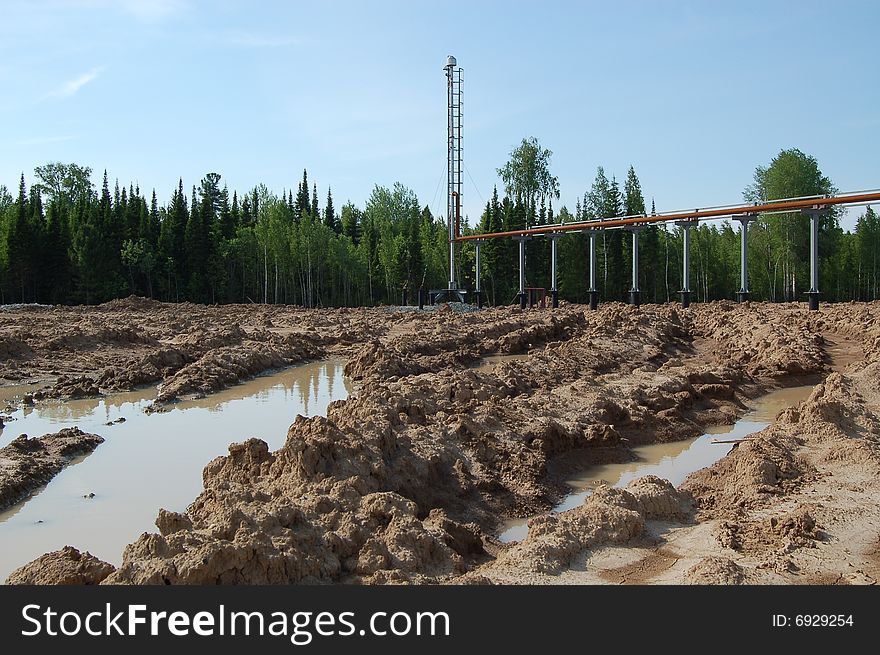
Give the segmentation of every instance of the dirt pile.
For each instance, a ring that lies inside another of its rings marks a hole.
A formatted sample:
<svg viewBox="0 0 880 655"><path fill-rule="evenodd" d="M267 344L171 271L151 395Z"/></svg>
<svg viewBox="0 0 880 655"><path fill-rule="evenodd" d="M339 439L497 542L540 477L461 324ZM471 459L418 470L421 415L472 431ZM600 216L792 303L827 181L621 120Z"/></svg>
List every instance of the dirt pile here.
<svg viewBox="0 0 880 655"><path fill-rule="evenodd" d="M690 499L667 482L651 475L633 481L625 490L602 485L578 507L562 513L547 514L531 519L528 524L528 535L523 541L514 545L499 556L497 565L503 569L511 566L545 574L556 574L568 566L576 555L584 550L604 545L626 543L644 534L647 520L684 520L690 512Z"/></svg>
<svg viewBox="0 0 880 655"><path fill-rule="evenodd" d="M161 383L163 388L156 401L157 409L185 394L208 394L264 371L340 352L384 334L391 324L386 313L379 309L306 310L294 307L248 306L235 305L212 307L188 304L170 304L134 297L93 307L14 307L0 314L0 377L10 381L37 380L45 385L34 393L34 399L79 399Z"/></svg>
<svg viewBox="0 0 880 655"><path fill-rule="evenodd" d="M867 520L876 510L867 508L880 493L876 475L880 472L880 417L876 411L880 378L880 363L874 362L851 374L832 373L800 407L783 411L774 424L750 441L737 445L727 457L709 468L694 474L683 485L697 500L700 521L715 523L714 537L725 552L734 551L757 561L753 578L762 570L790 577L805 569L804 558L817 557L798 554L805 549L835 550L834 542L844 541L844 535L853 529L845 523L856 507L861 507ZM864 534L854 541L847 540L850 548L868 550ZM854 491L859 500L842 502ZM847 548L846 561L853 555Z"/></svg>
<svg viewBox="0 0 880 655"><path fill-rule="evenodd" d="M709 544L700 556L669 565L680 579L751 580L788 568L772 560L823 547L833 521L815 499L791 501L833 464L875 471L875 448L866 436L880 430L867 398L880 375L867 366L862 381L832 373L800 410L788 410L761 437L738 444L727 458L690 479L681 492L655 477L638 480L625 490L602 488L576 510L533 518L526 541L504 548L488 536L504 518L546 512L566 490L556 473L558 463L575 459L581 464L631 459L633 445L698 436L707 425L732 422L753 398L785 381L815 379L831 370L830 343L858 335L859 312L832 335L818 332L818 318L794 305L711 303L684 311L673 306L604 304L597 313L573 304L547 312L502 308L464 314L256 307L141 306L132 301L82 312L83 320L101 322L126 312L157 345L131 344L122 361L102 366L99 386L135 384L138 369L162 382L161 402L188 393L210 393L245 376L331 351L350 354L346 374L361 381L356 395L330 406L327 418L296 419L283 447L274 452L256 438L234 446L204 468L204 490L184 513L159 512L156 533L143 535L125 550L122 566L105 581L119 583L438 582L489 578L514 570L554 578L586 551L652 541L658 524L675 524L677 530L706 529ZM487 355L517 355L491 365L479 365ZM27 344L40 359L39 343Z"/></svg>
<svg viewBox="0 0 880 655"><path fill-rule="evenodd" d="M389 489L425 486L433 481L429 462L413 455L411 444L400 443L392 433L369 439L343 431L324 418L300 419L292 426L285 446L272 454L263 440L253 439L230 447L228 456L215 459L204 470L205 490L183 515L162 510L156 522L161 534L146 534L125 550L122 567L107 579L107 583L164 584L249 583L280 583L355 580L364 582L429 581L462 573L482 559L483 549L478 527L453 521L441 510L423 511L415 501ZM385 462L389 459L401 461L396 474Z"/></svg>
<svg viewBox="0 0 880 655"><path fill-rule="evenodd" d="M56 433L34 438L22 434L0 450L0 511L26 498L50 480L75 458L92 452L104 439L97 435L85 433L77 428L68 428Z"/></svg>
<svg viewBox="0 0 880 655"><path fill-rule="evenodd" d="M48 553L11 573L5 581L8 585L97 585L114 571L115 567L95 557L88 552L82 552L72 547L66 546L60 550Z"/></svg>

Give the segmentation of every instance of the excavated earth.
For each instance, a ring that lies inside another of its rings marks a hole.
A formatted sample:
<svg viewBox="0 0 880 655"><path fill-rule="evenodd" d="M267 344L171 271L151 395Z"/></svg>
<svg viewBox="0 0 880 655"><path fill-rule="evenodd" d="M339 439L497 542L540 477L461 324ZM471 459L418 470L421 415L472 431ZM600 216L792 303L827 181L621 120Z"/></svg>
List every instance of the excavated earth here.
<svg viewBox="0 0 880 655"><path fill-rule="evenodd" d="M327 417L295 418L282 448L273 452L258 438L238 443L203 469L204 490L184 513L159 510L156 533L146 533L126 548L117 569L71 547L47 554L12 574L8 582L52 583L177 584L331 582L354 583L763 583L872 582L880 564L880 304L839 304L810 313L801 305L710 303L683 309L672 305L627 306L609 302L595 312L574 304L547 312L501 308L463 314L444 309L430 314L389 309L309 310L285 307L168 305L132 298L93 308L24 308L0 313L0 374L8 380L46 380L33 399L78 397L160 383L156 410L187 394L206 394L262 371L332 354L348 356L347 375L360 382L356 395L330 405ZM809 400L780 414L772 425L676 489L666 481L645 476L624 489L601 487L578 508L557 514L546 513L566 492L565 475L591 464L632 460L634 446L700 436L707 426L733 423L752 400L775 387L816 383ZM492 536L506 518L532 515L526 540L504 545Z"/></svg>
<svg viewBox="0 0 880 655"><path fill-rule="evenodd" d="M30 439L27 434L20 435L0 450L0 512L27 498L47 483L65 467L78 457L89 454L105 440L97 435L85 433L75 427L62 430L56 433Z"/></svg>

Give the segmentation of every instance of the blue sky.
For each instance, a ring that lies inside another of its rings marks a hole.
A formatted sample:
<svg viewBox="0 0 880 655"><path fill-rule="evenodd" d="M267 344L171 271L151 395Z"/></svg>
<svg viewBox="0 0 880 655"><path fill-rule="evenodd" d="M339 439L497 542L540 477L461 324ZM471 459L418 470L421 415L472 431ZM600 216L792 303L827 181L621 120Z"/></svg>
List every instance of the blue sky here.
<svg viewBox="0 0 880 655"><path fill-rule="evenodd" d="M323 201L330 184L337 209L348 199L362 206L375 184L404 183L438 214L444 212L445 140L445 56L454 53L465 72L465 210L474 222L498 181L496 170L523 137L534 136L553 152L552 171L559 177L562 203L573 209L601 166L621 180L632 163L647 195L660 211L737 202L758 164L766 164L781 148L796 147L816 157L822 169L842 191L880 187L880 67L880 2L868 2L347 2L252 2L177 0L0 0L0 182L14 189L22 170L30 183L34 166L55 160L92 166L96 185L104 168L123 184L133 181L165 203L182 175L187 190L209 171L219 172L231 189L246 190L263 181L275 192L296 186L305 166Z"/></svg>

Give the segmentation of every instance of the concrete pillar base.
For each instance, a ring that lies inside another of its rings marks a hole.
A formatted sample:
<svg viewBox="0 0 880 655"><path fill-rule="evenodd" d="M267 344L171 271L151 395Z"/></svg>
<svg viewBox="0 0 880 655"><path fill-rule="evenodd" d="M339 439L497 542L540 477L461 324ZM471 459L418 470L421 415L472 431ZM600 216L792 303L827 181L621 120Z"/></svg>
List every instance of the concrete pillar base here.
<svg viewBox="0 0 880 655"><path fill-rule="evenodd" d="M640 298L641 292L637 290L629 290L629 304L637 307L640 306L641 302Z"/></svg>
<svg viewBox="0 0 880 655"><path fill-rule="evenodd" d="M814 311L819 311L819 298L820 292L816 291L811 291L807 292L808 298L808 302L809 310Z"/></svg>
<svg viewBox="0 0 880 655"><path fill-rule="evenodd" d="M736 294L736 300L738 303L749 302L750 292L746 291L737 291Z"/></svg>
<svg viewBox="0 0 880 655"><path fill-rule="evenodd" d="M680 291L681 301L681 307L685 308L689 307L691 299L691 291Z"/></svg>

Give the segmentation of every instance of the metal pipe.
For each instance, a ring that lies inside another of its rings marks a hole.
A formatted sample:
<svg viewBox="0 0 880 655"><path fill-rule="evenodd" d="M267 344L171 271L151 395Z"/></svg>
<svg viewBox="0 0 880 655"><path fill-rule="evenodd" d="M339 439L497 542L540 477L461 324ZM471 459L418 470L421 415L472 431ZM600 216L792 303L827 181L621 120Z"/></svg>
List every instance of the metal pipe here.
<svg viewBox="0 0 880 655"><path fill-rule="evenodd" d="M818 252L819 222L821 214L820 210L817 209L809 212L810 220L810 273L811 287L808 293L809 303L809 308L814 311L819 309L819 271Z"/></svg>
<svg viewBox="0 0 880 655"><path fill-rule="evenodd" d="M557 232L579 231L586 229L603 229L633 225L651 224L679 220L731 217L738 221L742 215L752 215L770 211L807 209L814 206L823 207L880 201L880 192L801 200L787 200L775 201L759 205L746 205L724 209L685 212L670 214L606 220L596 220L574 223L568 223L556 226L543 226L529 229L471 235L458 237L456 241L464 241L482 238L514 237Z"/></svg>
<svg viewBox="0 0 880 655"><path fill-rule="evenodd" d="M481 246L483 242L480 239L475 242L475 291L478 308L482 308L481 283Z"/></svg>
<svg viewBox="0 0 880 655"><path fill-rule="evenodd" d="M737 294L738 303L748 301L749 297L748 280L748 223L755 219L753 216L744 216L736 219L741 223L741 287Z"/></svg>
<svg viewBox="0 0 880 655"><path fill-rule="evenodd" d="M690 221L680 221L676 223L682 230L683 241L682 266L682 288L680 291L682 307L689 308L691 291L690 286L690 228L698 222L695 219Z"/></svg>
<svg viewBox="0 0 880 655"><path fill-rule="evenodd" d="M551 247L551 303L553 308L558 308L557 269L557 247L558 235L550 235Z"/></svg>
<svg viewBox="0 0 880 655"><path fill-rule="evenodd" d="M639 237L640 227L631 228L632 234L632 287L630 290L630 304L636 306L640 305L639 270Z"/></svg>
<svg viewBox="0 0 880 655"><path fill-rule="evenodd" d="M639 290L639 245L638 230L633 228L632 233L632 286L631 291L638 292Z"/></svg>
<svg viewBox="0 0 880 655"><path fill-rule="evenodd" d="M810 237L810 245L811 253L810 262L811 284L810 292L819 292L819 286L818 248L818 235L819 211L810 213L811 228Z"/></svg>
<svg viewBox="0 0 880 655"><path fill-rule="evenodd" d="M589 298L589 303L591 310L596 310L598 306L598 290L596 289L597 271L596 242L596 230L586 230L589 238L589 273L590 287L588 292Z"/></svg>
<svg viewBox="0 0 880 655"><path fill-rule="evenodd" d="M596 287L597 271L596 240L596 232L592 230L588 231L589 241L589 269L590 291L597 291Z"/></svg>
<svg viewBox="0 0 880 655"><path fill-rule="evenodd" d="M520 308L525 309L527 299L525 291L525 243L530 237L522 236L517 239L519 243L519 290Z"/></svg>
<svg viewBox="0 0 880 655"><path fill-rule="evenodd" d="M686 223L683 227L684 231L683 238L683 291L690 292L690 234L690 225Z"/></svg>
<svg viewBox="0 0 880 655"><path fill-rule="evenodd" d="M481 249L482 241L479 240L475 242L475 289L477 294L479 294L481 290Z"/></svg>

